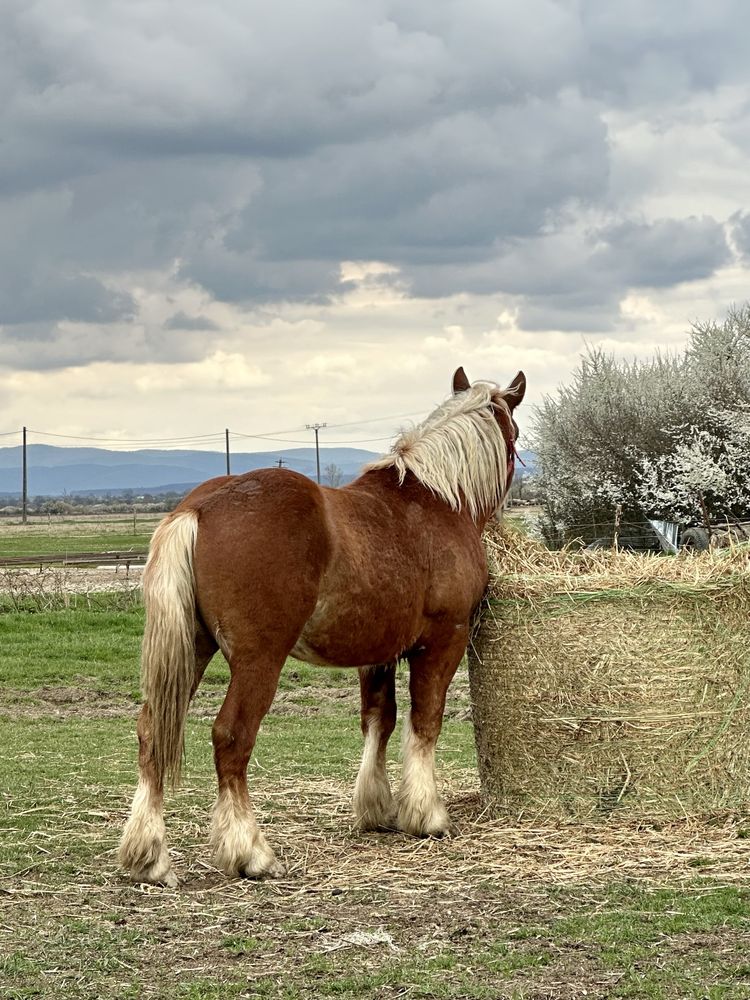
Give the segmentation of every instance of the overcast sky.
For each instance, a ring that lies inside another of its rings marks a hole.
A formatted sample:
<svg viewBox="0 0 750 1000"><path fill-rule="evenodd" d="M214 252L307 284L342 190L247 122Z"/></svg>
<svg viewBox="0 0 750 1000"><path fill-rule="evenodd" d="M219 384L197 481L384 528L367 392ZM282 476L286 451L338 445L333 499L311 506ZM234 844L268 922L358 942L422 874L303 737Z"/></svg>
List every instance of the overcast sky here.
<svg viewBox="0 0 750 1000"><path fill-rule="evenodd" d="M0 432L27 426L63 434L122 438L170 438L232 430L306 440L309 421L350 424L320 435L382 451L404 415L425 413L446 394L454 367L464 365L470 378L508 382L520 367L527 371L530 404L565 381L587 342L628 357L682 347L691 321L718 318L750 296L750 5L739 0L314 0L2 0L0 27Z"/></svg>

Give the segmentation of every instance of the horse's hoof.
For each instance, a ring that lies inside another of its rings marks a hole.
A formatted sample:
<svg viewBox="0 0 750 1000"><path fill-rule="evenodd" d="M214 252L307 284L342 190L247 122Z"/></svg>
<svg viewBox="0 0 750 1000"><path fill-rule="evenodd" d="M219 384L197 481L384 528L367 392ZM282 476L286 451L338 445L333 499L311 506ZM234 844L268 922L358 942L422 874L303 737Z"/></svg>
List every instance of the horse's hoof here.
<svg viewBox="0 0 750 1000"><path fill-rule="evenodd" d="M377 832L382 833L396 832L398 827L395 809L390 809L386 811L377 811L373 810L361 813L355 813L354 828L359 833Z"/></svg>
<svg viewBox="0 0 750 1000"><path fill-rule="evenodd" d="M450 826L444 828L440 828L433 831L428 831L419 835L423 837L435 839L443 839L447 840L452 838L452 831Z"/></svg>
<svg viewBox="0 0 750 1000"><path fill-rule="evenodd" d="M415 837L432 838L445 838L450 837L451 833L450 823L447 811L442 801L437 801L428 808L420 808L416 809L407 802L401 802L399 810L397 824L400 830Z"/></svg>
<svg viewBox="0 0 750 1000"><path fill-rule="evenodd" d="M178 887L179 882L173 871L170 868L168 871L157 874L152 873L150 870L143 871L136 873L131 873L131 879L134 883L151 885L174 889Z"/></svg>
<svg viewBox="0 0 750 1000"><path fill-rule="evenodd" d="M260 864L251 862L241 866L238 873L240 877L255 880L260 880L270 878L281 878L286 875L286 871L282 864L275 858L271 863L265 862Z"/></svg>
<svg viewBox="0 0 750 1000"><path fill-rule="evenodd" d="M410 829L400 828L402 832L406 833L407 835L422 839L446 840L452 838L452 832L449 826L445 828L427 829Z"/></svg>
<svg viewBox="0 0 750 1000"><path fill-rule="evenodd" d="M378 821L368 821L358 820L355 824L355 829L359 834L374 833L378 833L385 834L398 832L399 828L395 816L390 819L382 819Z"/></svg>

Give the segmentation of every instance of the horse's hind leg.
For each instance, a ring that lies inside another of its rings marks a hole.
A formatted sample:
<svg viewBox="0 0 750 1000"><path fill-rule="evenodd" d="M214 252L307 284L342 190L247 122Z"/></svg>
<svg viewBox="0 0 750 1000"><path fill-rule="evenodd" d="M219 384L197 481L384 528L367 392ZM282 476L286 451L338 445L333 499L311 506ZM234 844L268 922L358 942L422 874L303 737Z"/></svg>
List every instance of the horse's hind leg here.
<svg viewBox="0 0 750 1000"><path fill-rule="evenodd" d="M176 886L177 880L172 870L166 842L166 834L163 816L163 781L157 776L152 757L152 734L150 709L148 703L144 703L139 716L137 730L139 742L139 780L132 804L130 816L124 830L118 854L120 865L128 871L134 881ZM200 629L196 638L196 672L192 695L198 686L208 663L218 647L206 631Z"/></svg>
<svg viewBox="0 0 750 1000"><path fill-rule="evenodd" d="M441 730L447 689L464 654L468 625L444 637L432 637L429 645L419 648L409 656L411 709L410 716L404 721L402 746L403 758L402 781L399 789L397 823L400 830L419 836L441 836L449 831L449 820L446 808L437 791L434 768L435 747Z"/></svg>
<svg viewBox="0 0 750 1000"><path fill-rule="evenodd" d="M148 703L144 703L139 714L137 729L139 744L139 780L132 804L130 815L123 832L118 855L121 866L128 871L134 881L176 886L177 880L172 870L166 842L166 834L163 816L163 782L157 777L151 756L152 740L151 715Z"/></svg>
<svg viewBox="0 0 750 1000"><path fill-rule="evenodd" d="M283 869L256 822L247 787L247 768L261 721L269 709L276 691L279 675L286 658L286 652L272 657L267 653L232 652L229 658L232 677L225 700L213 726L212 735L218 783L218 796L213 812L210 840L216 866L231 876L258 877L283 875Z"/></svg>
<svg viewBox="0 0 750 1000"><path fill-rule="evenodd" d="M395 664L359 668L361 702L361 724L365 742L363 755L354 791L354 811L358 827L362 830L394 829L395 809L385 766L387 743L394 729L396 720L395 677Z"/></svg>

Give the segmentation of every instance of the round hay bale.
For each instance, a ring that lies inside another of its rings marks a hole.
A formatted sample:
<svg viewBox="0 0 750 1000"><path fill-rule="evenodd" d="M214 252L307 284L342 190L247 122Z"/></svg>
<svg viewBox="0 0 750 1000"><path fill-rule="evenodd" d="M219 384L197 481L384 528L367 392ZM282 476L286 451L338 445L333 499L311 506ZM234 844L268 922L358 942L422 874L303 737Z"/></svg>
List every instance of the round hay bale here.
<svg viewBox="0 0 750 1000"><path fill-rule="evenodd" d="M469 650L469 667L481 786L487 802L497 811L589 818L617 813L648 817L703 814L747 808L750 801L750 574L748 549L670 557L608 552L553 552L519 534L492 529L486 537L492 580L477 618Z"/></svg>

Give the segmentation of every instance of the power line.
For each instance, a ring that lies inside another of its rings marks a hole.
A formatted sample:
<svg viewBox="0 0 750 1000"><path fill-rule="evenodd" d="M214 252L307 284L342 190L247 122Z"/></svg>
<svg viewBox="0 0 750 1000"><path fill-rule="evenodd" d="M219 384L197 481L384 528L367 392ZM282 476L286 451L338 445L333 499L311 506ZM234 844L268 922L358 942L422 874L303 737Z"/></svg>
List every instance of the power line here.
<svg viewBox="0 0 750 1000"><path fill-rule="evenodd" d="M232 436L251 437L257 439L271 441L276 443L293 444L309 445L309 439L289 439L274 437L263 435L240 435L236 432L232 431ZM388 435L383 437L364 439L348 439L330 440L326 439L326 444L345 445L368 443L380 441L390 441L394 435Z"/></svg>
<svg viewBox="0 0 750 1000"><path fill-rule="evenodd" d="M163 443L217 440L223 438L223 432L204 434L198 434L185 437L161 438L145 438L141 439L129 438L104 437L64 434L29 428L27 433L32 433L40 436L60 438L75 440L82 440L115 443L120 444L159 444Z"/></svg>
<svg viewBox="0 0 750 1000"><path fill-rule="evenodd" d="M232 436L251 439L274 440L286 440L277 437L277 435L292 433L305 429L300 425L293 428L269 431L262 433L248 433L235 430L231 431ZM371 418L356 421L339 423L326 423L327 428L340 428L352 426L358 426L375 422L418 416L422 415L422 411L407 414L403 414ZM285 439L290 443L307 443L307 440ZM389 436L380 438L364 439L362 440L385 440L391 438Z"/></svg>
<svg viewBox="0 0 750 1000"><path fill-rule="evenodd" d="M88 441L113 447L118 446L124 448L135 445L156 447L183 446L224 442L226 433L222 431L179 437L137 438L125 438L108 436L64 434L64 433L28 428L27 433L35 436L77 441ZM294 427L253 434L245 432L235 431L230 432L233 437L251 440L271 441L276 443L308 445L308 439L287 439L279 436L303 430L302 425ZM420 410L409 413L372 417L360 420L327 424L327 428L340 428L361 426L384 421L410 418L422 415ZM389 441L393 438L393 434L364 439L338 439L325 442L331 445L351 445ZM22 434L20 429L15 431L0 432L0 437L10 437Z"/></svg>
<svg viewBox="0 0 750 1000"><path fill-rule="evenodd" d="M414 411L410 413L406 413L368 418L349 422L327 423L327 428L339 428L362 425L390 420L403 419L422 415L424 411ZM233 436L273 440L274 436L288 433L292 433L304 429L300 426L295 427L282 430L276 430L253 434L236 431L231 432ZM384 440L387 438L374 438L366 440ZM306 442L292 441L291 443L308 443Z"/></svg>
<svg viewBox="0 0 750 1000"><path fill-rule="evenodd" d="M160 438L138 439L108 438L78 435L69 435L30 429L26 433L41 437L53 437L61 439L91 441L106 444L113 448L118 445L124 448L129 445L149 445L169 450L167 446L172 444L186 446L192 443L198 444L225 443L225 433L210 434L183 438ZM254 440L270 441L275 443L309 445L309 439L293 439L283 438L269 434L256 434L252 435L237 431L230 430L230 437ZM363 439L335 439L326 441L326 445L353 445L393 440L394 434L389 435ZM0 432L0 437L13 437L22 435L21 428L17 431ZM345 425L327 425L332 428Z"/></svg>
<svg viewBox="0 0 750 1000"><path fill-rule="evenodd" d="M274 439L273 435L292 433L304 430L304 429L301 425L292 428L281 430L270 431L260 434L250 434L232 430L232 435L237 437L250 438Z"/></svg>
<svg viewBox="0 0 750 1000"><path fill-rule="evenodd" d="M69 435L30 429L26 433L41 437L51 437L70 440L90 441L107 445L114 451L117 445L124 449L131 445L143 445L146 451L148 446L169 450L169 445L187 446L191 444L205 444L214 443L218 445L225 443L225 433L220 433L181 438L160 438L138 439L111 438L77 435ZM309 439L295 439L283 438L270 434L251 434L230 430L230 437L243 439L268 441L280 444L290 444L309 445ZM346 446L380 442L393 440L394 434L363 439L326 439L326 445ZM0 437L12 437L21 435L21 429L10 432L0 432ZM355 424L347 425L328 425L329 427L354 426Z"/></svg>
<svg viewBox="0 0 750 1000"><path fill-rule="evenodd" d="M328 424L328 428L335 428L351 426L357 426L364 424L389 420L404 419L422 415L423 411L413 411L415 412L387 416L377 417L357 421L338 423L332 423Z"/></svg>

